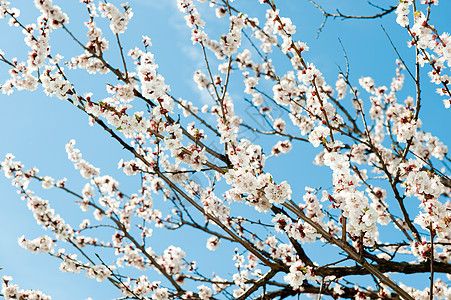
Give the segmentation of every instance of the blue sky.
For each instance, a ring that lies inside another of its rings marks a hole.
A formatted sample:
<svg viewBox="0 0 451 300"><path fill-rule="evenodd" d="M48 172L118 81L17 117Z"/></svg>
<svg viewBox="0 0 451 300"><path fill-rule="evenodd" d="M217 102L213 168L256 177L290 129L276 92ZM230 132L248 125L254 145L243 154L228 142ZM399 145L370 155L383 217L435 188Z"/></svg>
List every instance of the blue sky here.
<svg viewBox="0 0 451 300"><path fill-rule="evenodd" d="M137 188L137 182L121 174L116 167L121 157L131 157L100 128L89 126L87 118L70 105L55 98L47 98L39 88L37 92L16 92L9 96L0 95L0 119L3 124L0 128L0 158L11 152L28 167L37 166L41 176L49 175L57 179L67 177L70 186L79 191L85 182L73 168L64 150L65 144L71 139L75 139L86 160L100 168L103 175L109 174L121 180L121 188L132 193ZM290 17L297 26L296 38L309 44L310 50L306 56L307 60L315 63L325 76L327 81L334 86L338 73L338 65L345 69L345 60L338 39L340 37L349 58L351 78L356 86L360 76L372 76L377 84L389 86L395 71L396 55L379 25L384 26L407 63L414 60L414 50L405 47L408 37L406 31L395 23L395 14L390 15L382 19L366 21L343 21L329 19L320 36L316 39L317 31L323 19L321 14L307 1L276 1L282 15ZM38 225L7 179L0 177L0 227L2 231L0 247L0 275L11 275L22 288L40 289L56 299L109 299L118 295L107 282L98 283L82 274L69 274L58 271L59 262L51 257L29 253L17 245L17 238L23 234L30 239L46 234ZM176 9L175 1L137 0L130 3L135 14L123 38L124 49L133 48L141 43L141 35L147 35L152 38L153 47L149 50L154 53L160 72L170 86L174 96L189 100L201 107L206 98L191 79L195 70L205 68L200 47L192 46L189 31L181 13ZM267 170L280 180L288 180L299 200L305 186L320 187L330 187L331 180L322 181L325 175L331 174L326 167L321 168L312 166L311 162L317 150L308 145L294 144L301 149L282 158L267 160ZM445 142L451 139L449 112L444 110L440 97L433 92L436 87L426 79L423 86L424 102L420 117L423 121L425 130L432 132ZM205 251L205 262L192 255L207 272L214 270L209 262L214 260L219 269L232 262L232 254L223 252L212 253L202 250L208 236L196 238L181 233L175 240L186 249ZM25 60L26 47L19 29L9 27L3 19L0 25L2 36L0 48L9 58L17 56L19 60ZM73 220L80 220L85 218L69 196L57 191L44 191L35 185L37 194L51 201L51 205L66 218ZM69 73L80 94L92 91L99 99L106 94L104 82L116 82L112 74L93 80L88 78L83 71L77 70ZM85 28L82 24L87 18L82 4L75 0L65 1L54 0L70 17L69 28L83 40L85 36ZM83 52L62 30L56 30L51 37L52 54L61 53L66 59ZM216 20L207 4L198 4L198 8L207 25L209 35L216 38L229 30L225 20ZM351 14L373 14L379 11L367 5L365 1L341 0L340 11ZM450 24L445 13L451 11L450 1L441 0L440 9L433 9L432 18L439 31L446 31ZM31 5L31 1L10 1L22 11L21 18L27 24L36 21L37 10ZM265 11L256 0L235 0L234 5L253 16ZM167 239L165 234L158 234L154 237L155 249L163 249L175 241ZM276 69L281 75L290 66L278 56L274 56ZM253 142L262 143L267 154L276 140L259 137ZM245 103L240 98L245 85L231 86L231 95L237 95L238 103ZM415 95L413 86L406 75L406 86L401 95ZM117 48L111 39L109 54L113 62L117 60ZM336 0L319 1L326 8L333 11ZM7 65L0 65L0 81L7 79ZM236 70L233 74L233 82L239 82L242 74ZM394 4L398 1L374 1L378 5ZM103 26L103 33L111 37L108 27ZM240 109L244 115L247 109L243 105Z"/></svg>

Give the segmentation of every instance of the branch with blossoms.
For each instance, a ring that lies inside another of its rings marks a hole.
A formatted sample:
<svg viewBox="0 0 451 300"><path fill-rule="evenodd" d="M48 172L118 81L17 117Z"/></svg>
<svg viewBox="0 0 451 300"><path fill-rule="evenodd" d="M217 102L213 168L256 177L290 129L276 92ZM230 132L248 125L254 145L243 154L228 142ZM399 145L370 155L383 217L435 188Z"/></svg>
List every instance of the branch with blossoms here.
<svg viewBox="0 0 451 300"><path fill-rule="evenodd" d="M30 52L24 62L0 51L0 59L9 70L9 78L0 86L4 95L23 90L35 92L41 86L48 97L56 97L68 103L123 148L124 156L117 164L119 169L139 182L138 190L133 191L86 160L72 139L65 145L68 158L86 181L81 192L71 188L70 180L41 176L36 168L27 169L9 153L0 168L17 189L38 224L53 234L31 239L21 236L18 245L34 253L45 253L61 261L60 271L74 273L84 272L89 279L108 280L122 299L282 299L302 294L350 299L449 299L451 289L442 279L451 272L451 203L444 200L451 194L447 146L431 133L424 131L420 112L425 103L423 68L428 68L431 81L441 87L436 93L450 97L448 68L451 64L451 38L432 25L431 11L438 1L405 0L372 16L363 17L329 13L312 1L326 18L371 19L382 17L394 11L415 52L412 74L404 60L398 61L390 86L378 86L371 77L360 77L357 87L349 73L340 72L333 88L308 55L308 43L296 40L296 26L273 1L259 0L266 14L254 17L241 10L238 3L228 0L208 1L217 18L228 18L228 25L221 36L212 35L193 0L177 0L177 7L184 16L194 45L201 55L204 68L194 72L193 81L209 98L208 105L197 99L186 100L171 92L151 50L151 39L143 35L141 47L128 45L124 36L135 13L128 4L117 6L108 2L81 1L88 14L86 42L68 24L69 16L50 0L35 0L35 6L41 12L36 24L24 25L19 10L0 0L0 17L9 19L9 25L21 29ZM313 164L330 168L332 178L322 178L325 188L310 188L295 178L274 176L265 162L295 153L302 155L303 148L316 153ZM227 266L217 265L214 275L208 275L193 261L204 254L184 252L184 244L171 239L172 234L188 230L198 237L206 237L206 251L226 251L233 262ZM93 213L75 228L51 207L51 202L35 195L31 185L45 189L55 189L72 197L83 213ZM40 291L20 289L9 276L3 276L1 295L6 299L51 299ZM50 36L59 31L83 53L64 61L62 54L51 52ZM106 86L106 97L99 97L71 79L74 69L79 69ZM409 274L425 274L430 277L428 287L421 289L403 284ZM415 84L412 96L400 101L406 67ZM169 236L162 250L153 250L153 233L156 229ZM320 245L332 255L325 257L312 250L311 245ZM256 134L262 145L250 140L244 129ZM113 36L109 41L100 24L107 24ZM406 204L407 196L418 201L419 209ZM444 100L445 107L449 108L451 101ZM251 60L256 53L258 61Z"/></svg>

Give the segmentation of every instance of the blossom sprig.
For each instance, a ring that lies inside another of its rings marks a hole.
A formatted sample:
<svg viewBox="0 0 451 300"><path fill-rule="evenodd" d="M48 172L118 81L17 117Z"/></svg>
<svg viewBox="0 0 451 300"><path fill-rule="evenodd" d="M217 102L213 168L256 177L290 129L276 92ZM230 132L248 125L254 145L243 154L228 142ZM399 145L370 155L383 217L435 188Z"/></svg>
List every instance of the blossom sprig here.
<svg viewBox="0 0 451 300"><path fill-rule="evenodd" d="M42 13L40 17L47 20L51 29L55 29L59 28L65 24L69 23L69 19L67 15L63 12L59 6L53 4L53 0L35 0L34 3L35 5Z"/></svg>
<svg viewBox="0 0 451 300"><path fill-rule="evenodd" d="M438 5L438 1L423 1L422 4L428 5L428 12L426 16L421 10L413 11L414 24L409 27L409 18L408 16L410 12L409 7L415 4L410 0L400 1L396 12L398 16L397 21L401 26L405 27L412 39L408 46L415 45L419 52L417 62L423 66L426 62L434 69L428 73L433 83L444 86L436 92L441 95L448 95L451 99L451 93L449 88L450 76L444 72L446 62L451 66L450 56L451 48L449 41L449 33L445 33L439 34L436 28L429 22L431 4ZM446 108L450 108L449 99L444 99L443 102ZM435 52L436 56L428 52L429 49Z"/></svg>
<svg viewBox="0 0 451 300"><path fill-rule="evenodd" d="M67 145L67 155L87 182L79 193L68 190L66 181L37 175L38 169L25 170L10 154L1 165L6 175L31 198L35 196L27 189L31 179L37 179L44 189L59 188L73 195L82 210L93 214L92 219L84 219L68 240L81 252L92 246L116 252L115 266L131 267L137 272L155 269L164 282L150 282L148 277L118 279L117 286L124 297L161 299L192 298L208 299L217 293L232 294L242 300L264 288L266 293L282 291L288 295L309 292L347 298L394 297L389 288L405 299L410 299L409 293L423 297L428 291L417 291L396 283L379 270L400 271L399 252L420 262L410 261L407 266L417 274L430 267L423 261L426 257L432 260L432 273L449 269L445 264L434 270L437 261L449 262L449 245L434 245L448 240L450 204L441 199L450 192L446 172L437 170L435 159L446 162L448 150L444 142L422 129L420 97L401 99L401 90L404 84L403 63L398 62L395 76L388 86L378 86L371 77L364 75L359 79L360 88L353 87L349 75L341 73L333 90L316 63L304 59L309 47L306 43L295 41L296 27L289 18L283 17L273 2L260 1L270 6L262 23L230 6L229 2L209 1L218 16L230 15L228 32L220 42L210 39L192 1L177 2L192 30L192 40L201 45L208 72L196 71L193 79L200 89L207 89L213 100L199 110L195 100L173 95L150 50L150 38L143 37L143 49L133 48L128 52L136 69L128 73L119 38L118 43L124 65L123 71L109 63L104 55L109 45L95 19L98 13L109 19L111 28L118 37L127 26L127 5L119 12L105 3L96 6L88 0L88 43L80 43L62 21L61 26L82 48L84 53L68 60L69 67L86 69L90 74L112 72L119 81L107 84L107 97L94 101L94 94L78 95L73 84L60 66L62 56L50 56L49 39L50 26L44 17L37 25L23 26L26 42L33 54L24 61L1 59L11 67L10 78L2 88L8 94L13 88L34 90L41 83L49 94L74 103L89 116L91 124L98 124L133 156L119 161L118 166L127 176L135 176L140 182L138 190L130 194L120 191L119 180L107 175L85 160L72 141ZM169 245L159 254L148 245L155 230L175 230L183 227L208 234L207 250L215 250L231 243L239 246L234 256L237 269L230 279L202 276L179 245ZM294 150L301 140L321 150L314 162L332 169L331 186L324 190L322 200L330 202L330 207L320 203L315 190L308 189L301 199L297 194L296 181L275 175L267 161ZM429 16L414 11L413 22L405 27L413 33L413 45L419 49L418 64L432 63L431 79L444 85L441 94L446 95L447 36L437 34L429 23ZM260 130L255 126L249 126L255 133L285 137L260 146L256 142L241 137L248 118L237 104L242 87L271 131ZM309 259L315 254L306 246L315 242L327 242L346 254L347 259L322 266ZM378 291L357 287L330 274L361 275L373 274L381 282ZM61 269L77 272L84 268L93 277L106 276L105 268L91 270L70 253ZM396 242L391 245L380 243L387 233L380 229L391 222L400 229L407 240L417 243ZM52 252L53 244L47 237L34 240L21 239L21 245L32 251ZM272 54L276 47L290 59L291 69L280 74ZM98 228L113 230L107 242L82 234ZM241 40L245 36L252 44L256 40L262 41L262 51L253 47L262 60L258 62ZM421 208L415 215L403 204L406 196L416 197ZM217 70L226 76L214 74L210 66L214 58L206 55L206 48L211 49L220 63ZM232 70L243 70L243 83L235 91ZM405 21L402 12L416 6L411 0L399 4L400 21ZM400 220L390 212L393 198L404 216ZM246 217L237 217L233 214L245 203L256 210L242 210ZM166 217L160 208L166 206L162 201L175 206ZM436 296L446 297L443 286L437 282ZM193 292L182 287L186 281L195 281ZM373 179L386 180L386 185L374 186ZM12 25L22 26L11 10ZM43 207L49 203L35 198L33 203ZM282 272L285 282L272 284ZM54 213L48 218L64 225ZM254 32L253 36L244 35L247 26ZM137 110L138 105L145 105L148 110ZM423 2L430 7L438 1ZM347 265L351 259L360 266ZM207 175L198 181L200 172ZM211 163L216 159L225 164ZM273 113L279 107L282 114Z"/></svg>
<svg viewBox="0 0 451 300"><path fill-rule="evenodd" d="M110 23L109 27L114 34L121 34L125 32L127 28L128 23L133 16L132 8L126 3L121 5L124 12L122 12L115 6L111 3L105 3L99 2L98 9L102 17L110 19Z"/></svg>
<svg viewBox="0 0 451 300"><path fill-rule="evenodd" d="M95 278L99 282L103 281L111 276L116 268L114 265L110 266L106 266L102 264L99 265L85 264L82 261L78 260L78 256L75 254L65 254L66 250L62 248L54 255L58 258L62 260L59 269L64 272L73 273L80 273L81 271L85 271L87 277L92 279Z"/></svg>
<svg viewBox="0 0 451 300"><path fill-rule="evenodd" d="M221 42L223 49L223 51L226 56L230 56L235 53L236 53L241 43L241 32L245 24L245 18L247 17L241 14L237 16L234 15L230 17L231 24L230 25L230 32L225 36L221 36Z"/></svg>
<svg viewBox="0 0 451 300"><path fill-rule="evenodd" d="M2 287L1 291L2 295L6 300L13 299L27 299L46 300L50 300L53 298L45 294L39 290L25 290L21 289L17 284L12 283L13 278L10 276L2 276Z"/></svg>

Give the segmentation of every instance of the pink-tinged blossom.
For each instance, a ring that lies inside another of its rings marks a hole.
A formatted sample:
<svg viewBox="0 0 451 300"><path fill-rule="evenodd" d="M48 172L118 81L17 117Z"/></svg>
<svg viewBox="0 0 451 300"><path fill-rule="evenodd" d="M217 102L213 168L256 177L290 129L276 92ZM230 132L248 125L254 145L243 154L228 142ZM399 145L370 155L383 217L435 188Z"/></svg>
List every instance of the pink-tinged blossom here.
<svg viewBox="0 0 451 300"><path fill-rule="evenodd" d="M280 118L278 118L274 120L273 128L278 132L282 133L286 131L285 130L286 124L284 120Z"/></svg>
<svg viewBox="0 0 451 300"><path fill-rule="evenodd" d="M281 154L285 154L291 151L292 147L292 144L289 139L284 141L280 141L276 143L273 147L271 151L272 155L276 155L277 156Z"/></svg>
<svg viewBox="0 0 451 300"><path fill-rule="evenodd" d="M220 240L219 239L217 236L211 236L207 241L206 247L211 251L212 251L216 250L219 245Z"/></svg>

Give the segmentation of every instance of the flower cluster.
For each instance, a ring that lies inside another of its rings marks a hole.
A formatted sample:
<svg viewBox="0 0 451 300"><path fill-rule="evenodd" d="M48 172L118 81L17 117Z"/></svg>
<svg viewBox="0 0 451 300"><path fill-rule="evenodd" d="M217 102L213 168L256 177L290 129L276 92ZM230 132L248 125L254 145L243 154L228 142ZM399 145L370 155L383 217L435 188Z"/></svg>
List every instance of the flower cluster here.
<svg viewBox="0 0 451 300"><path fill-rule="evenodd" d="M311 267L306 267L303 262L300 260L290 266L290 271L284 278L285 281L293 287L293 289L300 289L304 281L319 281L319 277L314 275L314 273Z"/></svg>
<svg viewBox="0 0 451 300"><path fill-rule="evenodd" d="M333 178L334 192L331 196L337 206L338 203L344 217L348 218L347 230L351 235L358 236L365 233L365 244L373 245L377 240L378 234L378 229L376 225L378 218L378 213L370 204L368 199L363 191L357 190L359 179L358 174L354 175L351 174L350 165L345 155L340 154L336 152L329 152L325 151L324 156L324 164L330 167L333 172Z"/></svg>
<svg viewBox="0 0 451 300"><path fill-rule="evenodd" d="M241 30L243 29L246 16L241 14L237 16L231 16L230 19L231 23L230 28L230 32L225 36L221 36L221 43L224 49L224 55L230 56L236 52L241 43Z"/></svg>
<svg viewBox="0 0 451 300"><path fill-rule="evenodd" d="M66 14L62 12L60 6L54 5L52 0L34 0L35 5L41 12L40 18L45 19L49 24L50 28L55 29L60 27L69 22L69 18Z"/></svg>
<svg viewBox="0 0 451 300"><path fill-rule="evenodd" d="M2 295L6 300L15 299L22 299L47 300L51 300L52 298L46 295L42 292L38 290L26 290L20 289L18 285L11 282L13 278L9 276L2 276L2 287L1 291Z"/></svg>
<svg viewBox="0 0 451 300"><path fill-rule="evenodd" d="M412 0L402 0L398 5L396 11L397 17L396 22L400 25L404 27L408 26L409 24L409 20L408 15L410 11L409 8L411 4L412 6Z"/></svg>
<svg viewBox="0 0 451 300"><path fill-rule="evenodd" d="M33 240L26 240L24 236L21 236L18 240L19 245L23 248L28 250L29 251L35 253L46 253L53 252L53 248L55 245L55 241L49 237L47 236L40 237Z"/></svg>
<svg viewBox="0 0 451 300"><path fill-rule="evenodd" d="M185 252L180 248L178 247L170 246L164 251L163 255L159 258L159 262L160 264L165 270L168 274L173 275L180 273L182 269L183 269L185 265L184 260L185 256Z"/></svg>
<svg viewBox="0 0 451 300"><path fill-rule="evenodd" d="M128 23L133 16L133 13L131 9L127 4L123 4L124 12L120 12L120 10L111 3L104 3L100 2L98 8L101 13L102 17L110 19L110 28L114 34L119 34L124 33L127 28Z"/></svg>
<svg viewBox="0 0 451 300"><path fill-rule="evenodd" d="M227 192L229 197L235 201L241 201L241 194L248 194L247 199L249 204L253 205L259 211L268 211L272 204L280 204L291 199L292 190L289 184L285 181L278 184L274 183L272 176L268 173L262 173L261 171L264 165L265 158L260 147L254 145L246 140L242 140L239 145L229 150L229 157L234 165L234 169L229 170L224 176L228 184L232 184L233 188Z"/></svg>
<svg viewBox="0 0 451 300"><path fill-rule="evenodd" d="M446 202L441 198L451 195L451 184L447 175L448 148L439 138L423 130L419 111L425 104L419 90L416 98L400 96L404 83L405 62L397 61L396 73L389 86L379 86L371 76L361 76L355 89L351 77L340 73L334 87L328 84L319 67L307 59L308 44L293 39L297 29L290 18L282 17L274 2L259 0L268 5L263 24L232 7L232 1L208 1L218 18L227 17L228 32L215 41L204 30L205 25L192 0L178 0L177 5L191 31L191 40L202 48L207 69L194 71L193 81L213 99L186 100L172 94L150 48L151 39L143 35L141 48L131 48L125 58L119 35L125 32L133 14L130 6L82 0L88 10L87 43L82 43L65 25L69 18L50 0L34 0L41 14L36 24L23 25L19 21L20 12L0 0L0 18L10 17L10 25L20 26L30 52L25 61L10 60L0 51L0 59L9 65L9 78L1 87L3 94L10 94L14 89L34 91L41 84L46 94L72 103L90 118L90 125L99 124L132 156L120 160L117 167L127 175L139 179L138 189L130 194L120 190L123 184L86 161L72 139L66 146L67 157L86 181L81 190L70 189L66 179L56 180L49 176L39 176L36 168L28 170L9 153L0 166L22 196L37 222L55 235L28 240L23 235L18 241L20 246L34 253L47 253L61 260L60 271L74 273L85 272L88 278L120 280L118 287L124 298L162 299L210 299L218 293L239 297L274 280L283 279L294 290L305 292L304 287L322 289L334 298L345 293L353 293L354 299L390 298L390 289L381 283L378 291L351 286L346 280L327 276L320 285L320 275L346 266L351 258L363 266L366 259L383 262L389 273L402 253L424 261L432 257L444 264L451 262L451 201ZM440 85L437 94L451 96L449 89L450 78L445 72L451 65L451 35L441 34L430 23L429 10L436 0L421 0L428 12L423 14L413 0L401 0L396 9L397 21L410 34L409 46L417 49L416 66L430 65L430 81ZM236 272L227 280L215 275L205 277L180 247L166 245L159 254L149 247L150 240L158 237L153 230L174 230L189 227L209 234L205 247L213 252L229 240L239 245L233 256ZM287 159L299 159L291 152L298 142L318 151L313 163L328 166L332 172L331 186L325 189L306 188L301 199L291 180L273 177L267 168L279 168L273 161L285 153ZM91 219L83 219L75 230L42 199L28 189L33 179L44 189L59 189L73 195L82 211L92 213ZM63 67L66 63L70 69L84 69L90 74L112 73L118 82L106 83L106 97L95 101L92 93L78 94ZM338 265L312 263L306 244L326 241L341 249L348 257ZM66 59L50 51L50 34L61 26L83 49L83 54ZM241 97L233 90L235 69L241 72L246 102L259 113L261 120L242 119L243 107L237 106ZM23 291L3 277L2 294L7 299L49 299L40 292ZM384 244L379 240L382 227L392 222L411 243ZM108 24L119 45L121 65L105 54L112 43L103 36L102 23ZM115 253L114 266L96 265L88 257L94 247ZM148 277L121 275L114 270L123 266L135 268L132 272L154 270L165 282L150 282ZM450 289L438 279L434 285L434 295L440 299L450 299ZM286 69L275 68L271 53L276 48L288 59ZM398 294L399 286L419 299L427 299L431 291L421 291L394 284L390 288ZM67 241L83 254L82 258L63 249L54 254L54 249L60 241ZM415 216L405 205L407 196L418 198L420 210ZM257 146L250 134L284 137ZM112 231L105 238L84 235L99 228ZM253 48L242 49L246 44L241 37L245 34ZM373 273L382 282L390 280L387 275ZM439 171L434 163L439 159L446 167ZM387 180L388 184L375 185L373 179ZM403 220L394 215L399 207L403 213ZM217 59L205 54L206 49L212 50ZM255 39L261 41L261 51L254 44ZM127 68L127 60L133 63L133 68ZM241 127L251 129L249 136ZM238 210L244 217L234 214ZM214 74L212 66L220 73Z"/></svg>
<svg viewBox="0 0 451 300"><path fill-rule="evenodd" d="M79 149L75 148L75 140L70 140L66 145L66 150L68 157L68 159L74 162L74 167L79 170L80 170L80 173L84 178L89 179L100 174L100 170L91 165L91 164L83 159Z"/></svg>

